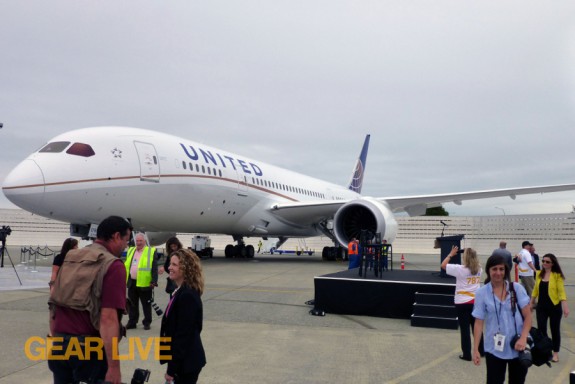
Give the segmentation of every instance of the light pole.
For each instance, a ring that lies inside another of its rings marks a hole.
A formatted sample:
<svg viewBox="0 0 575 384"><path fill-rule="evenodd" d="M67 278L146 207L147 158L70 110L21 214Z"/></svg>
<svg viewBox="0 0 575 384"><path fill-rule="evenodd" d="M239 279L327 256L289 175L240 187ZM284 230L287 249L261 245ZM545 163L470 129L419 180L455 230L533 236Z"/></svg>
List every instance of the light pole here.
<svg viewBox="0 0 575 384"><path fill-rule="evenodd" d="M504 216L506 215L505 210L502 208L498 207L494 207L494 208L499 209L502 211Z"/></svg>

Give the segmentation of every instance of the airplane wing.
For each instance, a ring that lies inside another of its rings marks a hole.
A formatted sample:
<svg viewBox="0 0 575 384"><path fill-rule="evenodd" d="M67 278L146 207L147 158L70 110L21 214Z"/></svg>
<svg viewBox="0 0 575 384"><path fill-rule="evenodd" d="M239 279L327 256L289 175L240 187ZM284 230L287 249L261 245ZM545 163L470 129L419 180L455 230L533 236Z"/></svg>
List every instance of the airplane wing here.
<svg viewBox="0 0 575 384"><path fill-rule="evenodd" d="M424 215L426 208L441 206L442 203L453 203L460 206L464 200L474 200L508 196L514 200L519 195L566 191L575 190L575 184L563 184L556 185L514 188L465 192L445 194L439 194L412 196L392 197L386 197L378 198L378 200L387 202L393 212L398 212L405 211L411 216Z"/></svg>
<svg viewBox="0 0 575 384"><path fill-rule="evenodd" d="M442 203L453 203L460 206L464 200L474 200L508 196L513 199L520 195L566 191L575 190L575 184L556 185L501 189L453 193L394 197L378 197L377 200L388 205L392 212L406 212L411 216L424 215L427 208L441 206ZM353 200L326 201L289 203L274 204L271 209L274 214L293 224L308 226L332 218L340 207Z"/></svg>
<svg viewBox="0 0 575 384"><path fill-rule="evenodd" d="M318 223L324 220L332 218L337 210L344 204L349 201L340 200L338 201L328 201L324 202L320 201L295 203L276 204L272 206L272 212L276 215L293 224L304 226L309 226L313 224Z"/></svg>

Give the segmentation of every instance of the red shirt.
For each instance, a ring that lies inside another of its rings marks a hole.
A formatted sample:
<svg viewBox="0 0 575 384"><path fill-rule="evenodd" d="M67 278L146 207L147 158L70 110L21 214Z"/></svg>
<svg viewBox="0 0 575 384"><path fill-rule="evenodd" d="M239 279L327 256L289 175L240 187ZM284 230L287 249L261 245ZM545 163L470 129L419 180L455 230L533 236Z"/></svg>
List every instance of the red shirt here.
<svg viewBox="0 0 575 384"><path fill-rule="evenodd" d="M124 264L118 259L112 263L104 277L102 289L101 304L101 308L112 308L122 310L126 309L126 272ZM99 336L99 332L93 326L90 319L90 315L88 311L78 311L68 308L60 307L56 307L54 323L54 331L57 333L93 336Z"/></svg>

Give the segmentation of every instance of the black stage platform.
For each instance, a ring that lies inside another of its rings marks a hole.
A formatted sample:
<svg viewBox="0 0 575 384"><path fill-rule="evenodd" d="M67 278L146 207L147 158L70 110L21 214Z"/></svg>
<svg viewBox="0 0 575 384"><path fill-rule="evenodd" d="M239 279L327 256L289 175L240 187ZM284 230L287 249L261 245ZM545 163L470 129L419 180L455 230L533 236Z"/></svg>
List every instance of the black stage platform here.
<svg viewBox="0 0 575 384"><path fill-rule="evenodd" d="M455 279L450 277L444 278L440 277L438 271L407 270L399 270L385 271L381 277L375 277L372 271L367 271L367 277L360 277L358 268L314 277L315 295L314 304L315 308L330 313L339 314L362 315L380 317L409 319L413 311L413 306L416 292L425 293L454 294L455 286Z"/></svg>

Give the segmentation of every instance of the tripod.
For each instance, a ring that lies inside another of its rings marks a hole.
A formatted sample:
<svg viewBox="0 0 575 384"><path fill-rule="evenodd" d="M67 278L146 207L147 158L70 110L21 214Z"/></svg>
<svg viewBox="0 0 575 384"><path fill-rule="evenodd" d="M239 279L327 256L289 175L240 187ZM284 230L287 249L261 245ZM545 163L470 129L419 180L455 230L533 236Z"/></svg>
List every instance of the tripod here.
<svg viewBox="0 0 575 384"><path fill-rule="evenodd" d="M4 238L1 242L2 244L0 247L1 254L0 259L0 268L4 268L4 255L6 254L8 257L20 284L22 287L22 283L17 271L11 258L7 248L6 247L6 241Z"/></svg>

